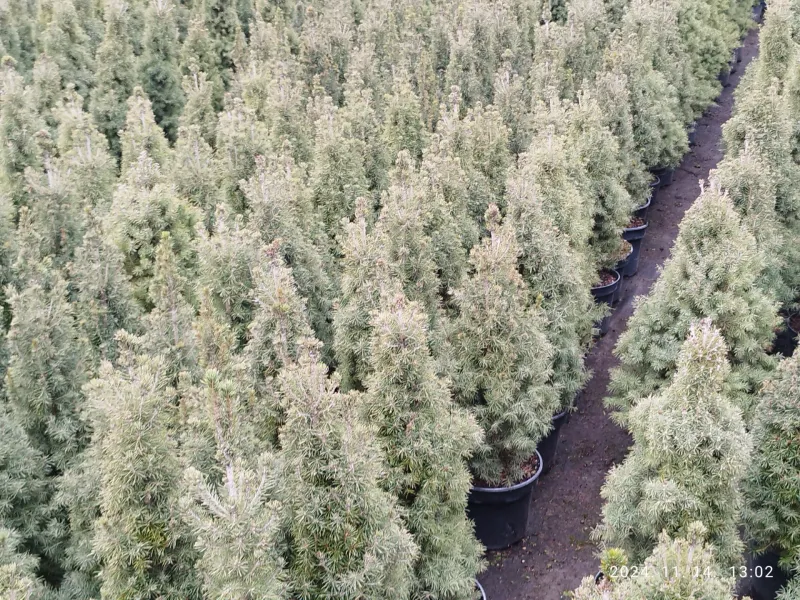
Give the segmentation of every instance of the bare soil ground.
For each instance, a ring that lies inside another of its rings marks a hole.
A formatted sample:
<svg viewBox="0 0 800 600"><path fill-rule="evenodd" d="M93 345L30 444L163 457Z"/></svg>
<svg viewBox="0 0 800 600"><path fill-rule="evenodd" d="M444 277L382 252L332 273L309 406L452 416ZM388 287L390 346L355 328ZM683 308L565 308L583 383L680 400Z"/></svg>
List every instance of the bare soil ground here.
<svg viewBox="0 0 800 600"><path fill-rule="evenodd" d="M632 312L632 301L635 296L647 294L669 254L684 213L700 193L699 180L705 180L721 158L721 127L730 117L733 104L733 92L747 65L758 53L758 30L752 30L744 42L742 61L718 101L697 123L696 143L676 171L672 185L659 191L657 202L648 211L649 228L642 244L638 275L624 282L624 297L612 315L608 334L598 341L587 358L587 365L594 375L577 401L577 409L561 431L556 462L551 472L536 485L532 502L528 537L508 550L488 553L489 569L479 577L489 600L561 600L563 592L576 588L583 578L598 571L598 561L590 533L598 522L602 503L599 493L608 469L625 458L630 442L629 435L610 420L603 407L610 369L618 363L612 351Z"/></svg>

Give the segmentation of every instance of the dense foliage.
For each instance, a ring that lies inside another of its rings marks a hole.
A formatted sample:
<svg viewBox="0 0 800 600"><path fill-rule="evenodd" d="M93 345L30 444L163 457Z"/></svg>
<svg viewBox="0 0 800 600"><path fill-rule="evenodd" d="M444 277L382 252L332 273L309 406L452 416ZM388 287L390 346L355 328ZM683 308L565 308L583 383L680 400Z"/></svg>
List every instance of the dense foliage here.
<svg viewBox="0 0 800 600"><path fill-rule="evenodd" d="M0 372L5 383L0 396L0 596L64 598L248 598L469 600L482 553L464 509L472 476L494 486L521 481L554 413L569 409L587 377L583 359L597 317L589 289L618 258L621 232L648 192L649 168L676 165L687 148L687 129L721 90L716 77L749 25L749 1L668 0L542 2L538 0L270 1L264 0L11 0L0 3ZM694 242L686 226L683 260L690 261L706 246L698 238L718 231L721 255L737 246L734 277L720 274L700 295L725 292L720 311L689 311L669 327L664 368L652 390L666 389L691 319L712 315L731 349L734 376L711 396L751 394L772 362L764 355L777 303L755 283L781 281L780 302L791 300L791 244L782 238L783 260L771 262L758 255L769 235L747 230L756 220L736 217L732 202L715 188L699 203ZM760 188L771 228L788 235L796 227L791 158L778 154L797 145L795 129L774 144L747 142L742 155L774 165L776 184ZM780 49L796 43L776 19L763 73L746 88L754 94L774 76L775 124L795 110L800 69ZM732 149L751 116L725 134ZM707 522L713 540L722 525Z"/></svg>

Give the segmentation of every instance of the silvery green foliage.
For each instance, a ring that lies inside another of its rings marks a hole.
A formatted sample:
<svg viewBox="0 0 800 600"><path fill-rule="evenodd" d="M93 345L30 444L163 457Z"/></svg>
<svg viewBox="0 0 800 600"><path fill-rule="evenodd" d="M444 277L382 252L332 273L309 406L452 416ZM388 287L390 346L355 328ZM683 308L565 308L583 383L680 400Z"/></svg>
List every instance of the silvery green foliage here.
<svg viewBox="0 0 800 600"><path fill-rule="evenodd" d="M610 396L605 402L617 411L614 417L625 423L627 412L643 398L660 390L668 384L677 367L678 354L693 321L707 317L711 318L731 350L731 371L726 381L726 390L730 398L743 412L747 423L752 418L756 393L766 375L774 368L774 360L764 352L771 345L777 320L777 306L772 297L757 286L765 266L753 235L744 228L730 198L713 182L703 189L700 196L686 213L671 254L649 295L639 300L625 330L614 349L622 364L611 371Z"/></svg>
<svg viewBox="0 0 800 600"><path fill-rule="evenodd" d="M113 201L114 208L104 218L104 229L108 238L117 248L124 260L125 271L131 279L136 299L147 309L153 306L148 290L154 274L157 247L162 241L162 233L167 233L180 270L184 276L194 277L197 262L196 249L192 243L196 233L196 225L201 219L199 211L177 195L176 190L163 174L157 162L143 151L135 163L130 165L115 191ZM127 142L123 133L123 147Z"/></svg>
<svg viewBox="0 0 800 600"><path fill-rule="evenodd" d="M541 308L531 301L530 292L518 270L520 250L513 223L509 221L501 225L499 209L491 204L485 218L491 234L471 252L472 273L456 293L455 303L459 313L452 323L449 335L454 357L452 376L456 401L472 410L485 435L485 442L470 461L473 475L486 484L497 486L517 483L524 478L524 466L533 455L539 442L551 428L551 419L559 407L558 392L549 383L552 373L553 349L546 336L546 317Z"/></svg>
<svg viewBox="0 0 800 600"><path fill-rule="evenodd" d="M23 77L17 73L13 59L4 56L1 63L0 96L0 133L5 141L0 147L0 191L11 199L12 204L16 208L27 204L23 174L27 166L39 170L42 165L42 151L37 139L38 132L45 127L45 122L38 113L33 89L25 85Z"/></svg>
<svg viewBox="0 0 800 600"><path fill-rule="evenodd" d="M172 141L176 140L178 123L185 101L179 68L179 34L175 20L175 7L172 0L150 0L145 16L145 27L142 41L144 50L138 60L139 79L145 92L151 101L156 121L164 131L168 139Z"/></svg>
<svg viewBox="0 0 800 600"><path fill-rule="evenodd" d="M304 600L356 600L364 597L387 600L407 597L413 584L413 564L418 552L412 538L402 525L395 499L380 488L382 463L373 430L360 421L354 413L361 400L355 393L345 395L337 391L338 380L328 377L326 367L320 360L318 341L305 340L298 361L281 371L279 385L286 410L286 421L280 432L281 458L283 466L281 499L289 512L287 567L291 583L291 596Z"/></svg>
<svg viewBox="0 0 800 600"><path fill-rule="evenodd" d="M16 600L35 600L43 596L45 588L35 575L37 564L36 558L24 552L20 549L22 541L16 532L4 526L0 528L0 597Z"/></svg>
<svg viewBox="0 0 800 600"><path fill-rule="evenodd" d="M72 0L65 0L51 3L52 13L38 41L39 48L57 64L63 81L73 83L76 91L87 100L94 82L94 72L95 66L91 41L83 27L88 24L78 13Z"/></svg>
<svg viewBox="0 0 800 600"><path fill-rule="evenodd" d="M253 421L252 392L246 379L238 376L237 360L230 352L234 336L223 323L214 322L212 316L205 310L198 321L198 335L207 347L203 362L206 368L202 381L197 388L197 404L187 406L203 424L210 436L215 453L215 467L207 477L191 466L184 477L191 494L183 500L183 508L197 538L196 547L200 554L197 566L206 598L246 600L250 598L278 600L287 596L280 541L282 522L282 506L270 497L276 471L274 461L258 438L258 423ZM198 463L197 452L187 456L192 463Z"/></svg>
<svg viewBox="0 0 800 600"><path fill-rule="evenodd" d="M96 378L85 388L92 415L93 435L91 448L100 477L100 501L101 515L95 523L93 549L101 561L101 598L142 597L157 597L175 599L200 599L199 586L193 567L196 557L193 537L179 510L181 467L171 427L175 420L174 389L170 385L166 362L162 357L134 354L141 342L122 332L120 340L124 349L117 368L105 362Z"/></svg>
<svg viewBox="0 0 800 600"><path fill-rule="evenodd" d="M90 105L91 112L101 133L105 135L115 157L121 155L119 133L124 126L128 109L127 102L133 91L137 78L131 35L131 28L129 12L125 3L120 0L114 0L105 3L105 35L97 50L96 61L95 84Z"/></svg>
<svg viewBox="0 0 800 600"><path fill-rule="evenodd" d="M545 214L535 188L530 179L518 171L510 174L507 186L508 217L513 223L521 253L519 259L521 275L530 291L532 303L540 307L546 315L547 336L553 348L553 371L550 383L559 395L561 409L570 408L577 393L586 381L588 375L584 367L585 348L591 337L593 323L598 312L589 291L589 275L591 271L588 256L571 248L568 239Z"/></svg>
<svg viewBox="0 0 800 600"><path fill-rule="evenodd" d="M166 169L171 158L171 150L163 131L156 123L151 102L142 88L137 85L127 102L128 110L126 115L124 128L120 133L121 157L121 177L123 181L128 175L129 170L134 170L144 152L159 166Z"/></svg>
<svg viewBox="0 0 800 600"><path fill-rule="evenodd" d="M795 351L793 357L783 360L778 369L764 384L760 397L752 432L754 447L753 458L745 488L745 521L749 538L753 540L759 549L771 549L779 552L787 567L800 564L800 449L796 443L800 432L800 351Z"/></svg>
<svg viewBox="0 0 800 600"><path fill-rule="evenodd" d="M685 600L692 598L707 600L733 600L737 597L734 592L735 582L727 568L720 566L716 550L704 541L708 531L701 522L689 523L684 535L671 537L664 531L658 536L658 544L651 555L640 565L617 564L606 572L606 578L600 585L596 585L593 577L585 578L580 587L573 592L571 597L575 600ZM620 571L628 576L620 576ZM616 577L611 576L612 570Z"/></svg>
<svg viewBox="0 0 800 600"><path fill-rule="evenodd" d="M800 577L795 577L783 588L780 591L776 597L776 600L800 600Z"/></svg>
<svg viewBox="0 0 800 600"><path fill-rule="evenodd" d="M482 546L475 540L472 523L465 516L466 501L471 479L465 463L481 442L481 431L472 415L462 408L453 405L448 382L436 375L436 364L429 350L428 316L421 303L408 301L400 292L384 299L373 321L370 363L372 371L366 382L365 413L375 427L388 472L384 485L404 509L403 520L420 550L415 566L415 579L411 596L416 599L471 600L474 595L474 576L481 568Z"/></svg>
<svg viewBox="0 0 800 600"><path fill-rule="evenodd" d="M677 362L677 370L668 386L639 402L629 413L628 424L635 444L623 463L611 469L601 492L604 501L603 520L594 533L606 546L623 548L634 563L642 562L653 549L662 530L677 536L689 534L692 521L701 521L708 529L702 537L713 545L721 563L726 566L738 564L741 559L742 544L738 532L742 500L739 485L745 474L750 456L751 442L739 410L724 390L730 371L726 356L730 352L722 336L709 319L692 323L687 340L682 346Z"/></svg>
<svg viewBox="0 0 800 600"><path fill-rule="evenodd" d="M275 380L281 370L296 362L301 352L304 341L314 336L310 326L305 299L299 294L292 270L286 267L276 243L265 248L259 253L257 262L252 271L253 289L250 299L253 305L253 318L248 327L248 340L242 354L246 370L247 380L255 391L258 407L253 416L254 422L258 424L256 434L259 440L275 444L278 440L278 432L284 422L286 406L278 401Z"/></svg>

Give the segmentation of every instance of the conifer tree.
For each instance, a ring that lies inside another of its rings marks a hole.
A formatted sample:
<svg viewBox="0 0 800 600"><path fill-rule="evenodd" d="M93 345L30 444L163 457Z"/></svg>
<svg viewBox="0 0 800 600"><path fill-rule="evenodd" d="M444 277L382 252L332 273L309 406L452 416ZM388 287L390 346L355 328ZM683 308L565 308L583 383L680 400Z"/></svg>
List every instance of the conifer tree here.
<svg viewBox="0 0 800 600"><path fill-rule="evenodd" d="M584 367L585 347L591 337L593 324L598 315L589 291L591 270L588 255L571 249L567 236L557 228L546 214L538 198L534 183L520 172L510 172L507 188L508 216L513 223L521 253L519 259L520 272L529 289L533 302L545 312L548 338L554 349L551 384L559 393L561 410L571 407L576 394L587 380L587 373Z"/></svg>
<svg viewBox="0 0 800 600"><path fill-rule="evenodd" d="M161 243L162 232L167 232L180 269L184 275L193 277L197 267L196 250L193 246L196 224L201 220L198 211L176 195L174 188L166 182L158 165L144 151L136 163L131 165L122 183L118 185L113 198L114 208L104 219L104 230L109 238L122 254L126 273L131 279L136 299L146 308L153 307L148 295L148 287L153 276L157 246Z"/></svg>
<svg viewBox="0 0 800 600"><path fill-rule="evenodd" d="M355 600L363 597L396 598L409 596L417 549L410 535L403 527L395 500L379 487L381 462L373 431L360 422L353 412L360 399L337 392L338 382L327 377L327 368L319 360L318 343L307 339L301 346L298 362L282 371L279 380L283 401L287 408L286 421L280 433L284 484L283 501L289 511L287 563L292 596L305 600Z"/></svg>
<svg viewBox="0 0 800 600"><path fill-rule="evenodd" d="M25 86L22 76L16 72L13 59L9 57L2 57L2 78L0 85L0 135L4 141L0 146L0 191L10 197L15 208L27 204L23 176L26 167L37 169L42 167L42 152L36 138L38 132L45 127L45 123L38 113L31 88Z"/></svg>
<svg viewBox="0 0 800 600"><path fill-rule="evenodd" d="M51 17L38 41L41 48L58 66L63 82L73 84L76 90L85 101L89 98L91 89L94 83L94 53L89 36L84 29L84 24L72 0L60 0L53 3Z"/></svg>
<svg viewBox="0 0 800 600"><path fill-rule="evenodd" d="M200 385L199 406L194 408L201 426L210 436L221 476L204 477L200 470L190 466L185 478L192 496L184 500L184 508L195 533L200 557L197 564L198 575L202 578L205 597L217 599L233 598L243 600L254 597L277 600L285 597L286 587L279 536L282 532L282 506L272 496L272 479L276 474L274 458L258 440L258 423L252 418L259 408L252 405L253 393L248 383L237 377L238 360L231 354L235 337L230 329L215 319L213 312L206 310L205 301L195 331L202 347L200 364L206 369ZM197 451L189 455L193 464L197 463ZM185 452L193 449L184 445Z"/></svg>
<svg viewBox="0 0 800 600"><path fill-rule="evenodd" d="M455 397L461 405L472 409L485 434L485 444L474 454L471 464L472 473L479 481L491 486L511 485L526 479L525 466L534 454L538 443L551 428L551 419L559 407L558 395L548 383L552 373L553 349L545 335L545 316L538 306L530 302L529 292L516 267L520 251L512 223L500 224L499 209L492 204L486 214L486 222L491 235L472 250L470 262L473 272L454 298L460 314L453 322L450 336L454 355L453 380Z"/></svg>
<svg viewBox="0 0 800 600"><path fill-rule="evenodd" d="M189 75L183 77L182 87L187 101L180 116L180 123L182 127L197 127L202 138L209 145L213 144L216 138L216 130L218 119L214 106L213 89L209 82L205 73L193 68Z"/></svg>
<svg viewBox="0 0 800 600"><path fill-rule="evenodd" d="M0 530L0 596L13 599L32 599L40 597L45 593L45 589L34 573L38 565L35 557L20 550L21 540L16 532L3 526Z"/></svg>
<svg viewBox="0 0 800 600"><path fill-rule="evenodd" d="M122 257L103 235L99 223L91 224L80 245L76 250L74 261L68 267L70 286L73 290L73 298L78 328L92 346L97 364L103 360L114 362L117 355L116 332L121 329L136 333L141 310L134 300L129 277L125 272Z"/></svg>
<svg viewBox="0 0 800 600"><path fill-rule="evenodd" d="M340 112L333 104L330 98L325 98L321 109L321 113L316 122L316 139L314 149L313 164L310 175L310 184L316 209L320 212L324 228L328 235L330 247L336 254L342 254L336 238L341 234L342 220L351 218L357 198L368 195L368 185L364 160L365 147L362 141L353 137Z"/></svg>
<svg viewBox="0 0 800 600"><path fill-rule="evenodd" d="M436 365L429 351L427 314L421 304L409 301L400 293L392 298L386 298L375 317L370 359L371 374L367 381L366 410L370 422L376 424L378 439L389 470L385 487L407 511L404 520L420 551L415 567L413 598L472 599L475 573L480 570L482 549L474 537L471 524L465 517L466 498L471 478L464 462L480 444L481 432L472 416L452 404L447 381L436 376Z"/></svg>
<svg viewBox="0 0 800 600"><path fill-rule="evenodd" d="M199 587L193 567L195 557L194 542L188 527L181 517L179 506L181 469L170 425L174 418L174 389L169 386L168 367L163 357L134 354L135 342L124 337L121 341L134 347L124 349L118 370L105 362L98 377L86 388L93 415L93 442L100 457L97 466L101 480L100 491L102 515L95 524L94 550L102 560L101 581L101 598L140 597L200 599Z"/></svg>
<svg viewBox="0 0 800 600"><path fill-rule="evenodd" d="M211 90L212 105L215 110L221 110L224 93L224 85L220 70L220 58L216 51L211 37L204 20L201 16L196 16L191 19L186 36L181 46L181 57L180 62L181 72L184 77L189 76L195 71L205 73L208 82Z"/></svg>
<svg viewBox="0 0 800 600"><path fill-rule="evenodd" d="M0 521L3 529L8 528L19 538L19 542L29 549L41 550L44 531L51 516L50 508L48 504L48 468L46 456L32 445L24 429L14 414L5 405L2 411L0 425L0 465L3 475L0 485Z"/></svg>
<svg viewBox="0 0 800 600"><path fill-rule="evenodd" d="M227 200L236 212L245 212L249 206L240 185L242 181L247 181L256 171L256 157L268 155L268 145L269 135L264 124L258 121L254 111L245 105L241 98L226 95L224 110L220 113L217 127L216 154L220 163L220 171L223 177L223 189Z"/></svg>
<svg viewBox="0 0 800 600"><path fill-rule="evenodd" d="M0 8L0 49L4 55L9 55L20 65L20 69L24 72L28 72L33 66L37 53L35 41L35 5L24 0L10 0Z"/></svg>
<svg viewBox="0 0 800 600"><path fill-rule="evenodd" d="M54 110L63 97L61 74L57 64L45 54L41 54L35 61L32 73L32 87L37 103L37 110L47 124L48 130L52 135L58 125Z"/></svg>
<svg viewBox="0 0 800 600"><path fill-rule="evenodd" d="M287 268L281 258L279 245L274 243L262 250L257 264L253 266L253 291L251 301L254 307L252 321L249 325L248 340L243 355L248 372L248 376L262 404L257 417L259 424L257 437L275 444L278 432L284 421L285 408L275 402L276 394L274 382L281 370L297 362L303 341L313 335L308 318L305 299L300 296L291 269Z"/></svg>
<svg viewBox="0 0 800 600"><path fill-rule="evenodd" d="M201 212L206 231L213 231L216 210L219 204L225 200L220 190L222 175L219 162L216 158L212 149L204 138L201 126L191 125L179 129L170 170L170 179L174 184L179 195L187 200Z"/></svg>
<svg viewBox="0 0 800 600"><path fill-rule="evenodd" d="M611 372L609 406L619 411L615 416L624 423L626 412L642 398L656 392L669 382L677 366L677 356L693 321L707 317L711 318L731 350L731 372L726 384L731 399L743 412L746 422L751 420L755 393L775 363L765 352L772 342L777 310L774 300L757 286L764 264L752 234L743 227L730 199L713 181L706 187L685 216L671 254L649 296L638 302L626 330L620 337L615 352L622 364Z"/></svg>
<svg viewBox="0 0 800 600"><path fill-rule="evenodd" d="M178 33L174 15L175 10L172 0L151 0L145 16L145 26L143 42L144 49L139 61L140 81L145 92L152 102L152 108L157 123L164 131L168 139L173 142L176 138L178 122L185 100L183 93L179 68L179 48Z"/></svg>
<svg viewBox="0 0 800 600"><path fill-rule="evenodd" d="M151 103L141 87L137 86L127 102L128 108L124 130L120 131L121 155L121 171L123 179L132 166L140 160L140 155L144 152L160 166L166 167L170 159L171 152L163 131L155 121Z"/></svg>
<svg viewBox="0 0 800 600"><path fill-rule="evenodd" d="M256 174L242 187L251 211L248 228L259 233L263 244L271 244L279 240L279 251L287 266L291 269L300 294L307 301L308 317L316 337L322 342L325 360L329 360L333 337L331 321L332 297L335 293L332 258L325 250L327 239L318 215L314 212L310 189L305 184L302 168L295 164L287 147L278 157L256 160Z"/></svg>
<svg viewBox="0 0 800 600"><path fill-rule="evenodd" d="M639 402L629 413L629 427L634 439L633 448L624 462L610 471L600 495L607 501L603 509L603 521L595 533L608 547L622 547L636 564L641 561L653 550L663 529L670 535L685 535L690 532L692 521L702 521L708 529L703 537L714 546L723 566L739 564L742 547L738 532L741 503L740 481L745 476L751 445L740 411L723 390L730 370L726 357L729 351L719 331L713 327L710 319L692 323L690 334L680 350L677 370L669 386Z"/></svg>
<svg viewBox="0 0 800 600"><path fill-rule="evenodd" d="M376 309L380 300L381 285L385 279L385 266L380 258L380 253L368 224L371 215L367 201L361 198L356 204L354 221L346 224L343 239L343 257L341 261L342 273L340 283L340 295L334 315L334 346L337 368L343 390L362 389L369 372L369 343L372 311Z"/></svg>
<svg viewBox="0 0 800 600"><path fill-rule="evenodd" d="M116 162L110 153L108 141L95 125L91 115L84 111L82 99L76 94L68 93L63 104L55 111L59 124L58 129L57 146L59 157L57 163L75 204L83 210L91 210L94 214L103 213L108 209L113 190L113 186L117 179Z"/></svg>
<svg viewBox="0 0 800 600"><path fill-rule="evenodd" d="M40 259L39 264L26 267L30 276L24 287L11 289L8 301L13 315L8 335L8 344L10 356L6 380L6 393L13 412L28 436L33 447L47 457L50 475L59 474L85 445L85 435L79 417L82 404L81 388L86 376L86 348L75 327L73 306L69 302L67 284L48 258Z"/></svg>
<svg viewBox="0 0 800 600"><path fill-rule="evenodd" d="M121 153L119 133L125 125L128 108L128 99L132 94L137 80L131 35L130 12L126 4L118 0L110 0L106 3L105 14L105 33L96 53L95 85L92 91L91 111L98 128L107 139L114 156L119 157Z"/></svg>
<svg viewBox="0 0 800 600"><path fill-rule="evenodd" d="M643 598L650 600L677 600L691 598L702 598L706 600L734 600L735 583L728 569L720 566L715 548L705 542L708 529L698 520L687 527L685 535L673 538L664 531L659 535L658 544L642 565L626 565L618 555L614 557L616 568L608 571L636 573L636 576L613 578L610 572L599 586L592 577L584 579L583 584L570 595L576 600L637 600ZM604 555L610 562L612 550Z"/></svg>
<svg viewBox="0 0 800 600"><path fill-rule="evenodd" d="M237 33L242 29L234 3L224 0L198 0L196 6L210 36L214 52L217 58L223 84L227 86L231 79L234 66L234 50Z"/></svg>
<svg viewBox="0 0 800 600"><path fill-rule="evenodd" d="M407 150L416 161L422 157L422 151L426 144L424 125L421 118L421 110L420 101L407 78L399 74L394 77L391 93L384 98L385 106L384 125L382 135L388 156L393 161L400 150Z"/></svg>
<svg viewBox="0 0 800 600"><path fill-rule="evenodd" d="M191 295L191 289L182 272L170 233L165 230L156 249L153 276L149 284L148 294L152 309L143 321L144 329L143 348L153 355L163 356L166 361L164 369L171 384L175 384L183 371L193 375L197 367L197 348L192 325L196 313L186 298Z"/></svg>
<svg viewBox="0 0 800 600"><path fill-rule="evenodd" d="M259 251L262 244L259 233L251 228L246 228L241 215L229 216L221 204L214 217L213 234L202 235L198 240L199 274L199 286L206 289L216 312L234 332L238 341L244 343L247 337L246 333L253 316L254 304L252 295L254 286L254 270L259 264Z"/></svg>
<svg viewBox="0 0 800 600"><path fill-rule="evenodd" d="M762 390L752 431L754 448L753 457L745 487L745 510L744 515L748 536L762 550L769 548L780 553L785 567L800 565L800 503L798 489L800 485L800 453L795 442L800 426L800 352L795 351L793 356L783 361L776 372L766 381Z"/></svg>

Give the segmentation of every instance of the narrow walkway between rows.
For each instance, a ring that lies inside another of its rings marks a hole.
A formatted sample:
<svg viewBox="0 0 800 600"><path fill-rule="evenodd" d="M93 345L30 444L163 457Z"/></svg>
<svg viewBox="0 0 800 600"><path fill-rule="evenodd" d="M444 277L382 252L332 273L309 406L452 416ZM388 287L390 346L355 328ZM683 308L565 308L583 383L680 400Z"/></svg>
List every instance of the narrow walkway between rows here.
<svg viewBox="0 0 800 600"><path fill-rule="evenodd" d="M734 91L747 65L758 54L758 29L753 29L744 42L742 60L719 99L697 123L696 145L689 152L676 172L672 185L659 191L657 203L648 212L650 225L643 243L638 274L624 282L624 298L612 316L609 333L597 343L587 358L587 366L594 375L578 399L576 411L561 432L557 459L552 471L537 484L532 501L528 537L508 550L488 554L489 568L479 577L490 600L560 600L564 592L575 588L582 578L597 571L596 548L589 535L598 521L602 504L599 492L609 468L623 459L630 444L629 435L612 422L603 407L610 369L618 363L612 351L633 310L632 302L635 296L647 294L669 254L684 213L699 195L699 180L705 180L721 158L721 128L731 115Z"/></svg>

